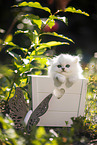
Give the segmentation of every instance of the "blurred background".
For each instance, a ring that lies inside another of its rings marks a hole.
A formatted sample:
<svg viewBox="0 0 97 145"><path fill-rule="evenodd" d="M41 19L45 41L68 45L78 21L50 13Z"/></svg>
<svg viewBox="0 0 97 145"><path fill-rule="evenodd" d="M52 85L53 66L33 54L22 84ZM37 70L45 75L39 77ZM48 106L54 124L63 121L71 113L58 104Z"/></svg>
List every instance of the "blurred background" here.
<svg viewBox="0 0 97 145"><path fill-rule="evenodd" d="M82 54L84 63L88 63L92 57L93 57L95 52L97 52L97 0L92 0L94 1L88 0L64 0L67 2L64 4L64 8L70 6L77 8L75 9L80 9L85 12L89 13L90 16L88 17L84 15L78 14L68 13L64 13L62 12L58 14L61 16L66 16L68 19L68 25L67 25L62 22L56 21L55 26L51 29L53 30L49 30L46 27L44 31L52 31L50 32L56 31L57 33L65 35L67 37L71 38L75 43L76 44L71 43L70 45L64 45L52 48L54 54L57 55L61 53L69 53L74 55L81 54ZM18 4L19 2L23 2L23 0L0 0L0 41L5 40L7 35L10 34L14 35L14 32L18 29L24 29L24 23L27 24L27 22L23 22L23 24L20 20L18 16L24 13L32 13L38 15L42 18L48 17L48 13L32 8L26 9L28 8L23 8L22 10L17 8L13 8L12 6ZM50 8L52 11L52 13L56 12L56 10L63 6L58 0L36 0L41 3L42 6L46 6ZM12 38L14 43L18 44L20 46L29 48L28 47L30 46L30 42L28 38L25 36L21 34L17 35ZM6 47L2 49L0 47L0 62L1 64L10 63L10 59L7 53L6 52ZM55 38L51 37L47 37L43 38L44 42L48 40L55 40ZM18 50L17 54L21 53ZM28 2L31 0L24 0ZM32 26L28 26L26 27L30 27Z"/></svg>

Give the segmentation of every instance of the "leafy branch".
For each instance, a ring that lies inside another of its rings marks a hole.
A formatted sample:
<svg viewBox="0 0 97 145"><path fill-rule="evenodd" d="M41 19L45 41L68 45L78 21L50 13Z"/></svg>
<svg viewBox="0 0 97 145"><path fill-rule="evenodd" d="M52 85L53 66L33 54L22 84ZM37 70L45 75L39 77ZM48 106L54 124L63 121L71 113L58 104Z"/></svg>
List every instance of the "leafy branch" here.
<svg viewBox="0 0 97 145"><path fill-rule="evenodd" d="M19 7L17 8L28 7L36 8L42 10L43 10L49 13L49 17L47 18L45 22L38 16L33 14L27 14L20 16L23 18L21 19L26 19L30 21L32 25L32 26L36 26L33 30L29 29L21 30L16 31L15 34L16 35L20 33L24 34L30 39L31 45L27 48L21 47L11 41L5 41L4 45L8 45L9 47L7 51L7 52L13 59L13 73L14 75L12 81L11 79L11 84L12 84L11 88L16 88L13 86L25 87L28 83L27 75L30 73L33 74L42 74L43 69L44 70L47 71L47 56L44 55L45 51L46 53L47 48L51 49L53 47L60 45L70 45L70 43L74 43L75 42L71 39L61 34L59 34L55 32L47 32L47 33L43 31L43 29L47 24L51 29L55 24L55 20L57 20L61 21L66 24L66 18L64 17L59 17L57 14L63 10L59 10L53 14L52 14L51 10L47 7L43 7L40 3L36 2L25 2L25 1L20 3L17 5L12 6L15 7ZM58 38L62 38L63 42L57 41L53 41L45 42L47 43L42 42L41 37L42 35L46 35L53 36ZM87 16L88 16L88 14L80 10L76 10L76 9L72 7L69 7L64 10L64 14L66 12L70 12L74 13L83 14ZM14 49L21 50L23 54L23 58L22 56L15 53L14 50Z"/></svg>

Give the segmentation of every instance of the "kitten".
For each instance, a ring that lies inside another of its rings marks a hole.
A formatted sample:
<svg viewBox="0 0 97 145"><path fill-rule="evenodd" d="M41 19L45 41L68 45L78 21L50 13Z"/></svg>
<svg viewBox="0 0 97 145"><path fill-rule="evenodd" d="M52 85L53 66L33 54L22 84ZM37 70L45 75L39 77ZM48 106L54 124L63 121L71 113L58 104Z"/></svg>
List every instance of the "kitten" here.
<svg viewBox="0 0 97 145"><path fill-rule="evenodd" d="M62 96L65 92L65 91L62 87L60 90L60 86L64 83L65 83L66 87L70 87L79 79L83 78L82 73L83 71L81 67L79 62L80 60L78 56L74 56L67 54L60 54L60 55L55 57L51 60L50 61L50 65L48 69L48 74L51 75L49 76L53 78L55 87L56 87L53 93L54 93L54 94L57 98L61 98Z"/></svg>

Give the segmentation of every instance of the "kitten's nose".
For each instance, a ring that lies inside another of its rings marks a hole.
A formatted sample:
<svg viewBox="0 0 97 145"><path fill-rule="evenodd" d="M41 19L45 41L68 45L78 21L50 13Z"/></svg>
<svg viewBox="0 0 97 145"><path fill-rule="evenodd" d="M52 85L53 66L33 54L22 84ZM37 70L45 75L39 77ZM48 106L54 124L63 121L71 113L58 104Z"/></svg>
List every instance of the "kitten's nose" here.
<svg viewBox="0 0 97 145"><path fill-rule="evenodd" d="M64 69L66 68L62 68L62 71L66 70Z"/></svg>

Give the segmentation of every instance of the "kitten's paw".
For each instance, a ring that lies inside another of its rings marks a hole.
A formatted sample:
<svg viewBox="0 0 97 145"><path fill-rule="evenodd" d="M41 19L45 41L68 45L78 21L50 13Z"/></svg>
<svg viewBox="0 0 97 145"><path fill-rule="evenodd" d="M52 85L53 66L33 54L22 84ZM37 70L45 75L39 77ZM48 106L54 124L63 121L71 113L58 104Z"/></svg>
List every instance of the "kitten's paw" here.
<svg viewBox="0 0 97 145"><path fill-rule="evenodd" d="M65 76L61 75L62 74L57 74L56 77L57 80L62 83L65 83L66 79Z"/></svg>
<svg viewBox="0 0 97 145"><path fill-rule="evenodd" d="M66 83L66 87L69 88L73 85L73 83L68 81Z"/></svg>
<svg viewBox="0 0 97 145"><path fill-rule="evenodd" d="M59 80L61 83L65 83L66 80L65 77L60 77Z"/></svg>
<svg viewBox="0 0 97 145"><path fill-rule="evenodd" d="M67 79L66 83L66 87L68 87L68 88L72 86L77 80L77 77L71 77Z"/></svg>
<svg viewBox="0 0 97 145"><path fill-rule="evenodd" d="M71 83L75 83L77 81L77 77L71 77L67 80Z"/></svg>
<svg viewBox="0 0 97 145"><path fill-rule="evenodd" d="M57 99L59 99L64 95L65 91L62 87L61 89L54 89L53 94L56 98L57 96Z"/></svg>

